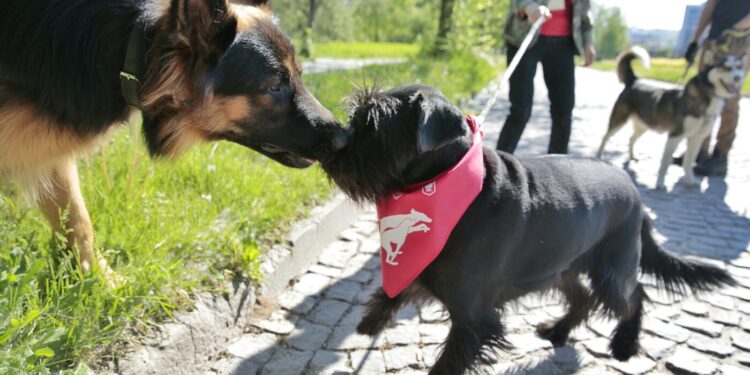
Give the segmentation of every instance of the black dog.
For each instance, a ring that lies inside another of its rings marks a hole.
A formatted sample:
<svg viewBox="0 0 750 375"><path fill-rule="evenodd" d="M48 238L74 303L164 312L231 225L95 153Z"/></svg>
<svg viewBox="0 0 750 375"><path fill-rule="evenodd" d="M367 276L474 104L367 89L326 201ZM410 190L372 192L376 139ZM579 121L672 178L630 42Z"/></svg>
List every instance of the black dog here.
<svg viewBox="0 0 750 375"><path fill-rule="evenodd" d="M638 279L639 271L653 275L667 291L681 293L688 286L694 290L706 290L716 286L734 284L733 278L719 268L679 258L661 249L652 237L650 221L644 214L638 191L626 173L600 160L557 156L520 159L509 154L484 148L485 175L483 189L455 227L442 252L408 288L391 300L382 290L374 294L365 316L357 328L360 333L374 335L383 330L400 307L408 302L434 297L444 304L449 313L452 326L443 350L430 374L460 374L492 361L494 349L508 347L501 322L501 312L505 303L528 293L554 287L562 290L570 309L562 319L538 326L538 333L556 345L563 345L572 329L584 321L594 309L601 307L619 320L610 345L613 357L624 361L637 353L645 293ZM412 184L427 181L456 164L472 145L472 137L463 114L435 89L422 86L407 86L383 92L371 91L356 95L350 123L350 142L333 159L323 164L323 168L343 191L357 201L370 201ZM578 277L583 274L591 280L590 291Z"/></svg>

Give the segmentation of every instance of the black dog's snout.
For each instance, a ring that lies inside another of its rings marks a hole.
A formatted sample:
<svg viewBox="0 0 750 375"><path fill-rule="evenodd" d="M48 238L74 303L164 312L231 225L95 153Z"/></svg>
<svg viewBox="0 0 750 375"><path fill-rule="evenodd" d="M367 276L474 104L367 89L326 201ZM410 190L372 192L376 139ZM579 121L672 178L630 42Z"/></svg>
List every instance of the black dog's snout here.
<svg viewBox="0 0 750 375"><path fill-rule="evenodd" d="M332 129L331 149L334 153L346 147L349 142L350 137L348 132L344 128L337 126Z"/></svg>

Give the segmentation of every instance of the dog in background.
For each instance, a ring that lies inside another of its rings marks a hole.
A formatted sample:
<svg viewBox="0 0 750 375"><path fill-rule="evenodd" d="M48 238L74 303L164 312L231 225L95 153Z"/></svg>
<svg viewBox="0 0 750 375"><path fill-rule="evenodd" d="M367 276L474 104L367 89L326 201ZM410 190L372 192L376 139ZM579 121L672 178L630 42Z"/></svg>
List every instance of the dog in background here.
<svg viewBox="0 0 750 375"><path fill-rule="evenodd" d="M619 320L610 344L614 358L623 361L637 354L645 293L638 279L639 271L655 276L662 288L675 293L685 292L686 287L701 290L735 283L727 272L711 265L680 258L662 249L653 238L651 224L644 212L637 188L625 171L597 159L556 156L522 158L484 147L484 178L482 190L455 227L442 251L411 285L394 298L389 298L382 289L374 293L357 330L361 334L375 335L381 332L404 304L436 298L445 306L450 316L451 327L443 350L429 374L460 374L492 362L494 349L507 348L501 312L506 303L531 292L558 288L566 298L570 309L562 319L537 326L539 334L557 346L564 345L570 332L599 307ZM346 146L321 165L333 181L350 197L359 202L372 201L420 182L429 181L455 165L472 146L472 133L463 114L434 88L415 85L384 91L370 90L355 96L350 121L350 140ZM582 274L591 280L590 289L579 280Z"/></svg>
<svg viewBox="0 0 750 375"><path fill-rule="evenodd" d="M683 139L687 139L687 149L682 162L686 184L691 187L699 182L692 171L701 145L705 138L709 136L716 118L720 113L725 100L738 95L744 72L745 61L731 56L707 67L689 81L683 89L666 89L654 87L638 79L631 66L633 60L638 58L646 68L650 66L650 58L646 50L636 46L621 53L617 60L617 70L619 81L626 85L616 101L610 117L609 126L598 151L598 158L602 157L606 143L630 119L634 130L629 142L629 160L636 160L633 149L636 141L649 129L661 133L668 133L668 139L663 153L656 184L656 189L665 189L664 179L676 148Z"/></svg>
<svg viewBox="0 0 750 375"><path fill-rule="evenodd" d="M0 174L19 180L26 190L33 191L43 212L54 228L67 230L67 246L78 249L82 269L87 270L96 262L106 271L106 262L94 252L93 229L80 189L76 164L77 157L90 151L114 127L125 122L135 110L126 101L124 77L138 82L135 104L143 115L143 134L151 155L175 158L196 142L226 140L246 146L290 167L303 168L341 148L347 136L335 118L304 87L293 46L276 25L264 0L246 2L253 5L233 5L226 0L5 0L0 3L0 105ZM140 78L124 71L125 66L143 67ZM68 209L67 222L61 222L61 211Z"/></svg>

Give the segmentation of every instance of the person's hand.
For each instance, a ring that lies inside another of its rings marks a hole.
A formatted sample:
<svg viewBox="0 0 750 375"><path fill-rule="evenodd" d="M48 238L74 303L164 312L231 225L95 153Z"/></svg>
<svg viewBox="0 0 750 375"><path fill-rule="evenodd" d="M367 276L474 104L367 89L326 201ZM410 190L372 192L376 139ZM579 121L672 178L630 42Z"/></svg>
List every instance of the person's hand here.
<svg viewBox="0 0 750 375"><path fill-rule="evenodd" d="M544 17L544 19L548 19L552 17L551 12L548 7L536 3L532 3L525 8L528 19L531 24L535 23L539 18Z"/></svg>
<svg viewBox="0 0 750 375"><path fill-rule="evenodd" d="M583 66L587 67L591 65L595 62L597 55L596 51L594 47L591 43L587 43L584 47L584 64Z"/></svg>
<svg viewBox="0 0 750 375"><path fill-rule="evenodd" d="M693 41L688 47L685 53L684 58L687 60L688 64L693 64L698 50L698 45L696 41Z"/></svg>

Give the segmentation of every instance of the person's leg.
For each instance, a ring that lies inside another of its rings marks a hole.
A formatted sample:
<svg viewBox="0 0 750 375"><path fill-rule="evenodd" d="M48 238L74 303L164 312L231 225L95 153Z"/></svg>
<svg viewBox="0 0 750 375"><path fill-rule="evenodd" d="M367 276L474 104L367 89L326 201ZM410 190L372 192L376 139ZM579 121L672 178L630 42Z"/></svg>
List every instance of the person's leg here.
<svg viewBox="0 0 750 375"><path fill-rule="evenodd" d="M549 92L550 110L552 125L548 153L553 154L567 154L572 122L572 113L575 103L575 77L574 48L571 40L571 43L557 42L549 47L542 58L542 63L545 82Z"/></svg>
<svg viewBox="0 0 750 375"><path fill-rule="evenodd" d="M509 114L501 131L496 148L501 151L513 153L518 143L531 114L531 110L533 105L534 85L533 80L536 73L537 59L534 55L534 46L527 51L521 60L516 70L510 78L509 83L509 98L511 105ZM507 60L509 64L519 48L512 46L508 46Z"/></svg>

